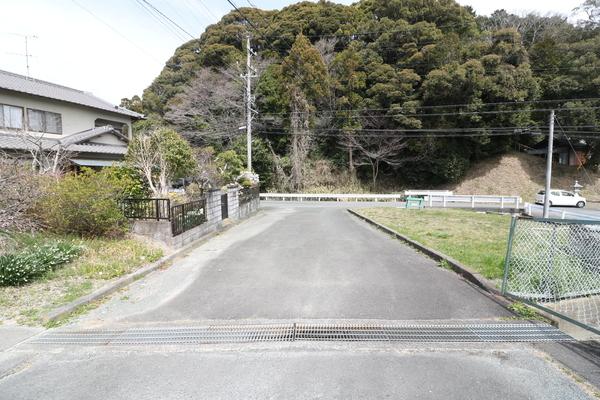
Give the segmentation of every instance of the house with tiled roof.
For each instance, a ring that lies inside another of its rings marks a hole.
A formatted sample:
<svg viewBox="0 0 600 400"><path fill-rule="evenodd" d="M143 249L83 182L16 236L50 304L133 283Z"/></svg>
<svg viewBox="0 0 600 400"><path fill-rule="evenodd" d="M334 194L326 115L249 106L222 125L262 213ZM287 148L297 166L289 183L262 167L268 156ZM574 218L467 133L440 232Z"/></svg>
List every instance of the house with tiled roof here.
<svg viewBox="0 0 600 400"><path fill-rule="evenodd" d="M27 152L36 147L50 151L59 147L69 153L69 161L74 165L96 167L113 165L121 161L126 153L129 140L131 136L133 122L143 118L143 115L115 105L96 97L90 93L0 70L0 149L9 152Z"/></svg>

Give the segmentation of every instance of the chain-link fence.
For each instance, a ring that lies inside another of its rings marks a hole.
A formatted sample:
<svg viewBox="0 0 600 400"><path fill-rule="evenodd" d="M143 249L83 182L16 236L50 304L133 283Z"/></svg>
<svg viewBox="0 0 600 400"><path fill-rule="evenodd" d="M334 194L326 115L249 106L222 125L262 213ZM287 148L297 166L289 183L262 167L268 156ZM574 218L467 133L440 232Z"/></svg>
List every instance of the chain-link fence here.
<svg viewBox="0 0 600 400"><path fill-rule="evenodd" d="M595 332L600 334L600 222L586 221L514 218L512 221L502 289L504 293L558 315Z"/></svg>

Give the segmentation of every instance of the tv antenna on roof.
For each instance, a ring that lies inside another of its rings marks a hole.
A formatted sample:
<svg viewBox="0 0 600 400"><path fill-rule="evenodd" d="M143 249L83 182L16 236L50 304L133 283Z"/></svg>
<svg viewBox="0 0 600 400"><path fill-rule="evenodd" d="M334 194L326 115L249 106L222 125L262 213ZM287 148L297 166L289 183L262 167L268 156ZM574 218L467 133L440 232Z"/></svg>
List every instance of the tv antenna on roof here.
<svg viewBox="0 0 600 400"><path fill-rule="evenodd" d="M38 36L34 35L26 35L18 33L7 32L6 34L16 36L18 36L24 39L25 48L25 52L24 54L16 53L8 53L11 54L25 57L26 65L26 75L29 79L30 75L30 57L34 57L33 56L29 51L29 41L32 39L38 39Z"/></svg>

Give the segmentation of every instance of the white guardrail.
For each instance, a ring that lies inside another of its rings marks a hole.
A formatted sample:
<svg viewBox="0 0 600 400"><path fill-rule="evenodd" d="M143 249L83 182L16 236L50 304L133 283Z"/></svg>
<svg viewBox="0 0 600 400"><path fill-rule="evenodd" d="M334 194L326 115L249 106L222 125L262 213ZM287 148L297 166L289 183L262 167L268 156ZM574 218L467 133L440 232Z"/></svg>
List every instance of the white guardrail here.
<svg viewBox="0 0 600 400"><path fill-rule="evenodd" d="M597 215L592 215L588 213L584 213L575 211L572 212L563 210L559 210L550 208L548 217L552 219L584 220L600 221L600 213ZM537 204L525 203L524 206L524 214L534 217L542 217L543 213L543 206Z"/></svg>
<svg viewBox="0 0 600 400"><path fill-rule="evenodd" d="M522 204L522 199L518 196L484 195L458 195L436 194L430 190L426 196L425 191L418 193L415 190L414 195L418 195L424 198L425 204L430 207L467 206L473 208L489 206L503 208L520 208ZM337 202L346 201L353 201L357 202L364 201L383 202L387 201L400 202L404 201L406 194L317 194L295 193L260 193L260 200L299 201L333 201Z"/></svg>
<svg viewBox="0 0 600 400"><path fill-rule="evenodd" d="M424 199L427 206L432 207L464 206L466 205L472 208L489 206L494 207L499 206L499 208L513 208L518 209L522 206L522 201L521 197L517 196L487 195L437 195L433 194L428 196L424 196Z"/></svg>
<svg viewBox="0 0 600 400"><path fill-rule="evenodd" d="M376 201L374 202L386 201L401 202L405 198L404 194L321 194L299 193L260 193L260 199L263 200L299 201Z"/></svg>

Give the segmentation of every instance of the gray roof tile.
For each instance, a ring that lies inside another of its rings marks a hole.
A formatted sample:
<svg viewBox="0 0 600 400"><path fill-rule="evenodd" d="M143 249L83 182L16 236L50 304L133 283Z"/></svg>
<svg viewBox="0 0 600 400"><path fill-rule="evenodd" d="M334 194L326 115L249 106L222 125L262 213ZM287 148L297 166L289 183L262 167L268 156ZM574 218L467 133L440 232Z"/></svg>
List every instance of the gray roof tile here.
<svg viewBox="0 0 600 400"><path fill-rule="evenodd" d="M63 138L59 139L60 143L64 145L68 145L80 143L106 133L111 132L126 142L128 141L128 138L117 131L111 126L107 124L107 126L98 127L67 136Z"/></svg>
<svg viewBox="0 0 600 400"><path fill-rule="evenodd" d="M127 116L134 118L143 118L143 115L121 107L113 105L87 92L82 91L40 80L30 78L17 74L0 70L0 88L13 91L29 94L81 105Z"/></svg>
<svg viewBox="0 0 600 400"><path fill-rule="evenodd" d="M87 144L64 144L58 140L47 138L40 138L38 142L25 136L17 134L0 134L0 149L18 150L22 150L26 151L36 149L40 142L43 149L50 150L58 148L61 144L66 151L77 153L93 153L104 154L125 155L127 151L127 147L123 146Z"/></svg>

